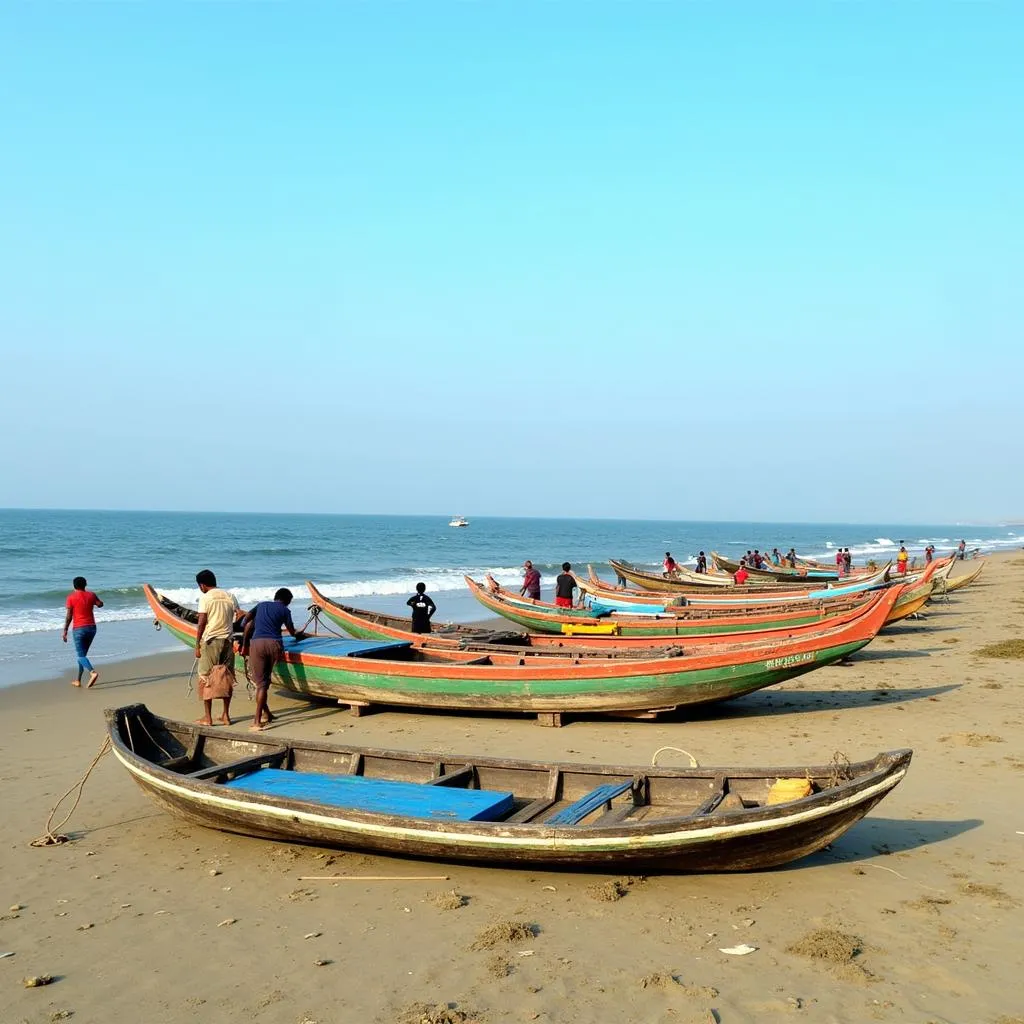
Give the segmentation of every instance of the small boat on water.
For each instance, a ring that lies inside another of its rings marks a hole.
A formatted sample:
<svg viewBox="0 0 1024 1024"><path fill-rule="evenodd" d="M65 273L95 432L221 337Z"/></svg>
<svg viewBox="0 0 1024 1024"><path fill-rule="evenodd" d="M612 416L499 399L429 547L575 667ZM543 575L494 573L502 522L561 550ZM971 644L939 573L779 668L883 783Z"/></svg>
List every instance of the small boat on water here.
<svg viewBox="0 0 1024 1024"><path fill-rule="evenodd" d="M469 521L462 516L453 516L449 523L449 527L455 527L460 528L469 526Z"/></svg>
<svg viewBox="0 0 1024 1024"><path fill-rule="evenodd" d="M695 768L578 764L342 746L239 732L162 718L141 703L105 711L113 754L156 805L196 825L262 838L424 858L499 865L669 872L728 872L772 868L811 854L834 842L900 783L909 768L912 750L885 751L866 761L816 766Z"/></svg>

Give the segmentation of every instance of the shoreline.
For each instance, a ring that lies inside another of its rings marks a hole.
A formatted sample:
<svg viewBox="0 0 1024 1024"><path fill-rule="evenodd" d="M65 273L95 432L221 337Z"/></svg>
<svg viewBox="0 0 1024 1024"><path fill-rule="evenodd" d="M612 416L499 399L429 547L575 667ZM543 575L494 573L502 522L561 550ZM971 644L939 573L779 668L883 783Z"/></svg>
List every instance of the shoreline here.
<svg viewBox="0 0 1024 1024"><path fill-rule="evenodd" d="M542 729L530 717L379 710L361 717L272 689L273 733L330 744L644 766L662 745L686 749L704 765L826 764L836 751L852 760L911 745L915 760L901 785L830 849L775 871L728 875L667 875L617 880L608 875L471 866L281 844L194 827L153 805L109 755L93 769L66 832L73 840L59 847L31 848L57 798L83 776L106 734L101 709L140 702L169 717L193 721L202 709L185 687L193 659L188 649L118 662L91 692L54 679L0 689L0 773L5 811L7 911L0 924L0 976L12 1021L46 1024L64 1011L87 1023L143 1016L156 1024L190 1024L198 1014L226 1022L416 1024L454 1003L449 1019L493 1023L634 1020L703 1024L713 1009L722 1022L807 1020L833 1022L932 1020L944 1024L1008 1024L1019 1016L1018 917L1024 894L1012 808L1024 768L1019 662L979 657L981 646L1021 633L1018 607L1024 561L1016 552L991 562L978 582L931 606L923 619L898 624L850 660L724 704L646 722L580 717L560 729ZM476 949L486 928L503 922L533 925L534 938ZM445 880L314 882L303 877L337 875L357 877L447 875ZM234 731L243 736L252 707L240 685L232 704ZM21 978L44 973L56 979L43 989L23 989ZM757 950L735 958L718 952L745 941ZM798 949L827 950L832 959L810 959Z"/></svg>

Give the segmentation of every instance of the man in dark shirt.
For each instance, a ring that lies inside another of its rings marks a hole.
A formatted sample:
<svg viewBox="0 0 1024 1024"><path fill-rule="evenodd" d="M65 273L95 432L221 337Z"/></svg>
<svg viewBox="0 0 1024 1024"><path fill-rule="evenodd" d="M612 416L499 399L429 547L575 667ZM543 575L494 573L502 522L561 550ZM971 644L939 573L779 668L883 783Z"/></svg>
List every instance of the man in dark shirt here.
<svg viewBox="0 0 1024 1024"><path fill-rule="evenodd" d="M416 586L416 593L408 599L407 604L412 610L412 633L427 634L431 632L431 619L436 610L436 606L432 599L426 594L426 584L420 581Z"/></svg>
<svg viewBox="0 0 1024 1024"><path fill-rule="evenodd" d="M556 578L556 590L555 603L557 607L572 608L573 604L573 593L576 588L575 578L570 574L571 564L565 561L562 565L563 572Z"/></svg>
<svg viewBox="0 0 1024 1024"><path fill-rule="evenodd" d="M696 564L696 573L707 574L707 562L705 553L700 550Z"/></svg>
<svg viewBox="0 0 1024 1024"><path fill-rule="evenodd" d="M256 689L256 704L254 721L250 728L256 732L275 719L268 709L268 692L273 669L283 654L282 627L297 641L304 639L306 634L295 630L289 607L293 597L292 592L286 588L280 588L275 594L274 600L261 602L246 614L243 620L242 656L248 658L248 673Z"/></svg>

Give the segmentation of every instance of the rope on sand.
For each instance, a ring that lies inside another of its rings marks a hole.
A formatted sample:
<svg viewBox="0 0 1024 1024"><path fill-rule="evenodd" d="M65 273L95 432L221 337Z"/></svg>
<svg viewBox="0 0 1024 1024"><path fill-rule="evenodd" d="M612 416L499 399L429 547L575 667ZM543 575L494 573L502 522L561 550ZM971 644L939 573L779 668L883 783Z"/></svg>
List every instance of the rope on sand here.
<svg viewBox="0 0 1024 1024"><path fill-rule="evenodd" d="M690 759L691 764L690 767L695 768L699 767L697 759L689 752L681 748L673 746L664 746L657 749L653 755L651 761L651 766L657 766L657 759L660 754L666 751L672 751L683 754Z"/></svg>
<svg viewBox="0 0 1024 1024"><path fill-rule="evenodd" d="M57 801L50 812L45 826L46 830L45 834L30 842L31 847L45 847L59 845L70 841L70 836L53 831L63 827L70 819L79 804L86 781L103 756L111 749L110 737L106 736L99 751L80 781L67 790ZM79 790L71 809L59 824L52 826L53 819L58 809L64 801L75 789Z"/></svg>

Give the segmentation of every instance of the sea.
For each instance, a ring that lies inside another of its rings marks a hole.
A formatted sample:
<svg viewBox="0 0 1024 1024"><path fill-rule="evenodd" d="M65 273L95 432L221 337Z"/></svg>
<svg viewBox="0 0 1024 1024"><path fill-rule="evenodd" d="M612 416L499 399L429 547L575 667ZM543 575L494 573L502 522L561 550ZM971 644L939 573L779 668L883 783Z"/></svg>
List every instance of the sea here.
<svg viewBox="0 0 1024 1024"><path fill-rule="evenodd" d="M105 604L97 614L99 632L90 656L101 671L103 664L181 647L168 633L156 630L140 585L146 581L176 601L194 606L200 596L194 582L196 571L209 567L246 609L286 585L295 595L292 608L297 627L307 620L308 578L329 596L359 607L402 614L417 582L423 581L438 607L435 621L469 622L490 617L465 589L464 576L491 576L511 587L521 582L523 561L530 558L542 574L544 596L549 596L564 560L585 572L588 564L611 581L610 557L657 569L668 550L680 562L692 564L699 550L737 556L749 549L795 548L802 556L831 560L837 546L849 547L856 563L891 558L903 541L913 556L932 543L940 555L965 540L969 549L1006 550L1024 545L1024 525L826 524L468 517L469 526L451 527L446 516L397 516L45 510L0 510L0 686L73 674L73 648L61 643L65 599L74 576L83 575Z"/></svg>

